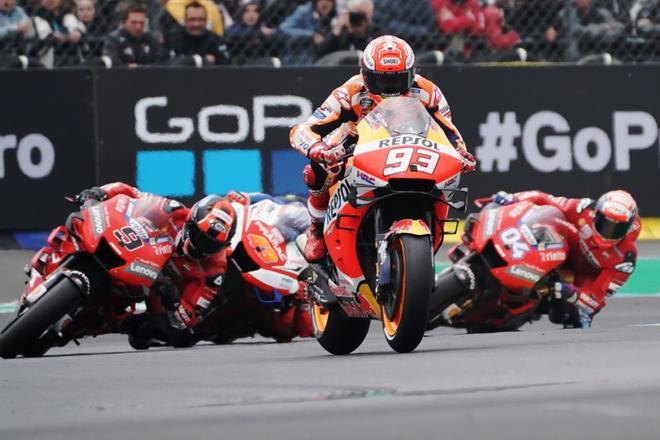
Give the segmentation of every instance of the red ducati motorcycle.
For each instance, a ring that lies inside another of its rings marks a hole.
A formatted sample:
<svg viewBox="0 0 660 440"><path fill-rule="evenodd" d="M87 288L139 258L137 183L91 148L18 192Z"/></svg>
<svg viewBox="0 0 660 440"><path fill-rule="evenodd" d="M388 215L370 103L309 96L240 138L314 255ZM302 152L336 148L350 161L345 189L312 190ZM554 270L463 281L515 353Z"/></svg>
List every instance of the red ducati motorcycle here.
<svg viewBox="0 0 660 440"><path fill-rule="evenodd" d="M88 201L76 212L70 215L65 224L54 229L48 239L48 246L36 253L27 269L29 280L19 301L18 309L0 333L0 357L11 358L18 356L42 356L49 348L66 345L69 341L116 331L118 326L136 312L135 304L144 300L162 268L169 259L173 249L169 218L175 202L157 196L147 195L134 199L122 194L104 202Z"/></svg>
<svg viewBox="0 0 660 440"><path fill-rule="evenodd" d="M173 329L165 316L144 314L138 318L146 321L139 331L129 336L129 342L135 349L147 349L152 346L170 345L187 347L201 341L226 344L240 338L251 337L256 334L283 342L291 340L295 336L309 337L312 333L309 317L309 305L304 296L304 288L300 280L308 265L294 243L295 238L307 229L310 221L306 206L295 200L266 198L252 203L232 203L236 213L236 231L229 245L228 268L222 287L207 309L202 312L199 322L192 331ZM177 279L167 264L163 271L163 276Z"/></svg>
<svg viewBox="0 0 660 440"><path fill-rule="evenodd" d="M567 240L561 233L565 216L559 209L549 206L538 206L528 201L522 201L506 206L488 203L479 214L470 214L466 220L462 242L454 246L448 254L453 265L437 275L435 292L430 301L429 329L441 326L464 328L471 332L514 331L524 324L538 318L538 313L549 298L550 286L556 281L570 275L558 270L567 258L568 250ZM492 199L477 199L476 204L480 208Z"/></svg>

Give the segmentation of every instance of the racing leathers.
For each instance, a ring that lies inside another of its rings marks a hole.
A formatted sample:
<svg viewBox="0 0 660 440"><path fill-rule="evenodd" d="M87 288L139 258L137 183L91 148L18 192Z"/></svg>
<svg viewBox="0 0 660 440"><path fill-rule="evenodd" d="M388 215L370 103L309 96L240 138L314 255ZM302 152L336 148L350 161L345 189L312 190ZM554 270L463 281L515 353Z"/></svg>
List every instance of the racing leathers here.
<svg viewBox="0 0 660 440"><path fill-rule="evenodd" d="M641 230L641 219L637 216L626 236L611 247L604 248L596 245L593 238L594 230L590 227L595 211L596 202L590 198L577 199L558 197L538 191L528 191L515 194L515 201L528 201L538 205L549 205L561 209L567 221L558 220L558 226L567 239L570 249L564 268L573 272L574 281L562 287L564 291L568 290L575 293L574 301L557 303L555 307L550 309L550 318L555 322L575 327L589 327L593 318L606 304L607 298L617 292L625 283L635 268L637 252L636 242Z"/></svg>
<svg viewBox="0 0 660 440"><path fill-rule="evenodd" d="M310 164L306 165L303 171L303 180L310 190L308 208L313 221L311 234L319 234L320 224L325 215L329 200L329 189L338 179L339 172L330 173L318 162L325 162L326 167L333 155L340 156L336 150L326 150L319 156L317 146L321 144L346 146L354 144L357 140L357 124L384 99L380 96L370 93L365 86L362 75L356 75L334 90L324 102L305 122L293 127L290 133L290 142L293 148L310 159ZM466 161L464 172L474 170L474 158L467 151L462 136L451 120L451 111L446 99L437 85L420 75L415 75L412 87L403 96L418 98L445 133L452 144ZM337 162L342 159L337 156Z"/></svg>

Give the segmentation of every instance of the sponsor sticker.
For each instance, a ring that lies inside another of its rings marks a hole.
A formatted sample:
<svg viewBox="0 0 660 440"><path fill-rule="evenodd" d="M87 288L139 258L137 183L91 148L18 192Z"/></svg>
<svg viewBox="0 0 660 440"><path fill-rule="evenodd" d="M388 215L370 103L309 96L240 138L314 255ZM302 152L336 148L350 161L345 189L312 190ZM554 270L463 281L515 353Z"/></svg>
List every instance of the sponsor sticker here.
<svg viewBox="0 0 660 440"><path fill-rule="evenodd" d="M138 277L146 279L150 281L156 281L159 271L158 269L140 262L135 261L130 263L130 264L124 271Z"/></svg>
<svg viewBox="0 0 660 440"><path fill-rule="evenodd" d="M623 262L616 265L614 267L617 271L628 274L632 274L633 273L635 268L635 264L632 262L627 261L629 262Z"/></svg>
<svg viewBox="0 0 660 440"><path fill-rule="evenodd" d="M530 282L531 284L535 284L542 278L543 274L532 269L521 265L515 265L509 267L506 271L506 273L511 275L524 281Z"/></svg>

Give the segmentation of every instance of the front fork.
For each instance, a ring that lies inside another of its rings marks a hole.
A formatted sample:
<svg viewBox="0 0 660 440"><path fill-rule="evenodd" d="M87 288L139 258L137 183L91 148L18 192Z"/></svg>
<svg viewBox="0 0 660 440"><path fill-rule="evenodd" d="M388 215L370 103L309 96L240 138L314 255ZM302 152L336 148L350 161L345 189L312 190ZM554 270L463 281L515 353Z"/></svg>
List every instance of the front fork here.
<svg viewBox="0 0 660 440"><path fill-rule="evenodd" d="M377 259L376 266L376 299L381 305L387 296L391 295L391 286L392 282L390 246L391 241L399 235L405 234L421 236L428 236L432 241L432 233L429 227L429 220L410 219L396 220L385 232L383 218L381 212L377 209L374 216L375 222L375 242Z"/></svg>

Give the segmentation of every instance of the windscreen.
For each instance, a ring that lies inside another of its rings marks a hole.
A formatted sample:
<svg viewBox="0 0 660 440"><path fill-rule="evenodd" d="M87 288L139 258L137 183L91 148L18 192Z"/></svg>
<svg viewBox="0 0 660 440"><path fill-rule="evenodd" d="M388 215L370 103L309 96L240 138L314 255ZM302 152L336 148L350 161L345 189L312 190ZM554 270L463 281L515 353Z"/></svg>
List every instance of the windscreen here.
<svg viewBox="0 0 660 440"><path fill-rule="evenodd" d="M418 99L409 97L393 97L385 99L372 110L366 117L370 126L374 127L380 125L384 126L391 136L406 134L412 134L420 136L425 136L431 126L436 124L431 117L429 113Z"/></svg>
<svg viewBox="0 0 660 440"><path fill-rule="evenodd" d="M168 228L170 215L173 210L182 206L177 202L153 195L146 194L133 201L130 202L126 212L126 216L135 219L152 232L156 232L164 228Z"/></svg>

